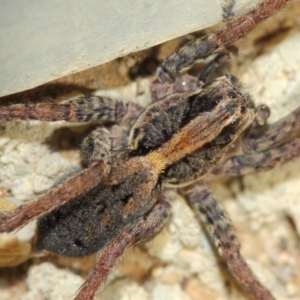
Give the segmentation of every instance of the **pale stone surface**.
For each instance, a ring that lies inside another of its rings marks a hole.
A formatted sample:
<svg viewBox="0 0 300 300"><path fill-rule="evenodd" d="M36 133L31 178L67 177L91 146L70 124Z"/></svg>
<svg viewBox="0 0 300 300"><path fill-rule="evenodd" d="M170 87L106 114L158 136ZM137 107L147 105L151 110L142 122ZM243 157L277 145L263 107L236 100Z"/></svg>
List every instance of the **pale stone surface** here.
<svg viewBox="0 0 300 300"><path fill-rule="evenodd" d="M105 289L106 290L102 293L98 293L95 300L133 300L131 299L140 300L154 300L146 290L133 281L131 281L127 279L123 279L114 282Z"/></svg>
<svg viewBox="0 0 300 300"><path fill-rule="evenodd" d="M172 300L191 300L191 299L187 294L183 293L182 289L178 286L180 285L171 285L161 284L157 284L154 288L152 293L153 297L152 299L155 300L174 299Z"/></svg>
<svg viewBox="0 0 300 300"><path fill-rule="evenodd" d="M96 66L112 60L118 57L150 47L171 39L212 25L222 19L222 4L227 1L181 0L154 1L150 0L136 1L121 0L117 1L92 0L83 2L70 0L61 1L57 0L46 1L32 0L5 0L1 2L0 19L0 63L1 67L0 76L0 96L14 93L34 87L58 78ZM239 13L252 6L260 1L240 0L234 6L234 12Z"/></svg>
<svg viewBox="0 0 300 300"><path fill-rule="evenodd" d="M28 300L39 299L43 300L49 299L64 300L73 298L78 288L82 285L84 281L82 277L76 275L69 271L65 270L61 270L54 266L50 263L43 263L36 266L31 267L27 278L28 292L19 300Z"/></svg>
<svg viewBox="0 0 300 300"><path fill-rule="evenodd" d="M53 183L53 180L57 180L66 170L72 166L69 160L58 154L51 151L47 145L43 144L53 133L56 129L62 127L65 122L57 123L41 123L34 121L23 123L7 123L1 130L0 142L2 145L0 150L1 154L0 162L1 162L0 176L1 186L3 189L10 190L12 196L11 200L16 202L16 204L20 204L20 201L28 200L34 196L34 192L40 193L50 188ZM39 180L38 187L34 180ZM36 175L40 176L37 179Z"/></svg>

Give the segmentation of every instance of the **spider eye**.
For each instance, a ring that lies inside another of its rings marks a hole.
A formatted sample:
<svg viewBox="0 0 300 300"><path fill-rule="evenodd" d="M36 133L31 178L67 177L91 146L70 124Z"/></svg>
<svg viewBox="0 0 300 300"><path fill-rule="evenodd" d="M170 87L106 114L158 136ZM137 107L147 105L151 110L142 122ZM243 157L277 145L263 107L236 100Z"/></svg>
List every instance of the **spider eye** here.
<svg viewBox="0 0 300 300"><path fill-rule="evenodd" d="M229 92L228 95L231 99L237 98L237 94L234 92Z"/></svg>
<svg viewBox="0 0 300 300"><path fill-rule="evenodd" d="M231 84L235 86L239 86L239 82L237 78L235 76L227 74L226 77L230 80Z"/></svg>
<svg viewBox="0 0 300 300"><path fill-rule="evenodd" d="M216 107L220 102L222 100L218 99L214 99L212 102L212 107Z"/></svg>

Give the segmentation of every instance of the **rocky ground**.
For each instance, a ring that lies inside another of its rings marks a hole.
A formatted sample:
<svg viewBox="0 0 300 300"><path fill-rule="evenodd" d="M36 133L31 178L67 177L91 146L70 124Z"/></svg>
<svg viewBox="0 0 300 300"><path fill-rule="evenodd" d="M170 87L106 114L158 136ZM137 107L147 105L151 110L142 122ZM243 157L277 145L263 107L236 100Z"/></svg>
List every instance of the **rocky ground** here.
<svg viewBox="0 0 300 300"><path fill-rule="evenodd" d="M300 298L300 202L299 197L300 191L299 158L292 162L269 171L240 178L212 178L210 186L231 218L242 246L242 252L247 261L259 278L273 293L280 300ZM110 276L102 293L97 295L97 299L147 299L151 300L170 299L198 300L203 299L247 299L232 279L224 262L218 258L208 238L183 199L174 191L171 221L155 239L143 246L128 250L122 261ZM7 202L17 205L34 198L51 187L58 178L79 164L78 145L89 125L70 125L65 122L43 123L35 122L3 123L0 127L0 179L2 207L7 206ZM289 9L273 17L237 44L239 48L239 57L228 66L226 71L238 76L248 92L252 95L256 102L268 104L272 111L270 122L276 121L299 105L300 93L300 60L299 56L300 34L300 2L295 2ZM0 294L0 299L32 300L71 299L84 280L93 264L94 256L78 259L73 259L51 255L32 257L28 242L34 231L34 223L17 232L18 239L9 235L0 236ZM30 99L36 101L42 98L60 100L88 92L103 93L123 99L137 101L146 105L150 103L149 84L158 62L169 54L181 43L193 37L190 35L148 50L122 58L96 68L61 79L21 96L22 100Z"/></svg>

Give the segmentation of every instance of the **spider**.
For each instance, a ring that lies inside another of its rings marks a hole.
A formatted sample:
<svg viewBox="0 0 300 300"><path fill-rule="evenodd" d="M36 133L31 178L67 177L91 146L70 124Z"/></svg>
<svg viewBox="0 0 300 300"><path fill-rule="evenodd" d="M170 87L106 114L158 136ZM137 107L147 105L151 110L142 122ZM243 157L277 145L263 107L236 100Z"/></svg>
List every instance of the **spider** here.
<svg viewBox="0 0 300 300"><path fill-rule="evenodd" d="M240 247L229 221L202 179L209 174L242 175L268 169L298 156L300 141L296 137L298 130L298 109L272 126L265 124L270 112L266 105L255 107L251 97L242 93L240 84L234 76L225 75L212 79L208 79L212 69L235 54L235 48L229 45L245 35L260 22L286 5L289 1L268 1L264 2L228 25L225 29L186 44L164 61L158 69L156 78L151 86L153 103L144 110L137 104L130 102L126 104L106 97L84 97L62 104L49 103L1 106L0 119L4 121L17 121L35 119L46 121L66 120L72 122L84 122L94 120L105 120L118 124L107 128L98 128L85 138L81 146L82 169L54 187L44 195L33 201L0 216L0 232L10 232L39 217L35 249L40 250L45 249L62 255L79 256L102 251L92 272L77 294L76 299L92 299L96 290L103 284L108 274L127 248L152 238L164 227L170 215L170 205L164 187L179 187L198 217L205 225L219 253L227 263L232 274L253 299L274 299L268 290L258 281L240 253ZM197 77L179 74L197 61L213 54L217 55ZM111 151L111 135L117 143L118 151ZM128 135L130 148L126 149ZM138 115L136 122L129 128Z"/></svg>

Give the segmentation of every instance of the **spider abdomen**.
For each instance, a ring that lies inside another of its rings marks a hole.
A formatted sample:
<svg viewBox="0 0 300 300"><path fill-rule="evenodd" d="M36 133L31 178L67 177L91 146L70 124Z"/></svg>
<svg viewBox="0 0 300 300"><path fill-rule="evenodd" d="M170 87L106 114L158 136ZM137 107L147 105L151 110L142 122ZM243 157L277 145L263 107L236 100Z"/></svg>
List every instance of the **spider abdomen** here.
<svg viewBox="0 0 300 300"><path fill-rule="evenodd" d="M36 250L46 250L63 255L72 256L83 256L96 252L105 246L107 242L113 238L124 226L132 222L152 209L155 203L155 198L160 190L160 186L157 175L150 164L147 167L147 161L140 157L136 157L128 158L129 153L121 154L115 160L110 174L114 174L114 180L107 179L107 182L100 184L82 196L73 199L67 203L51 211L43 216L38 220L37 239L35 246ZM128 165L137 166L129 171ZM125 171L120 173L120 165Z"/></svg>

